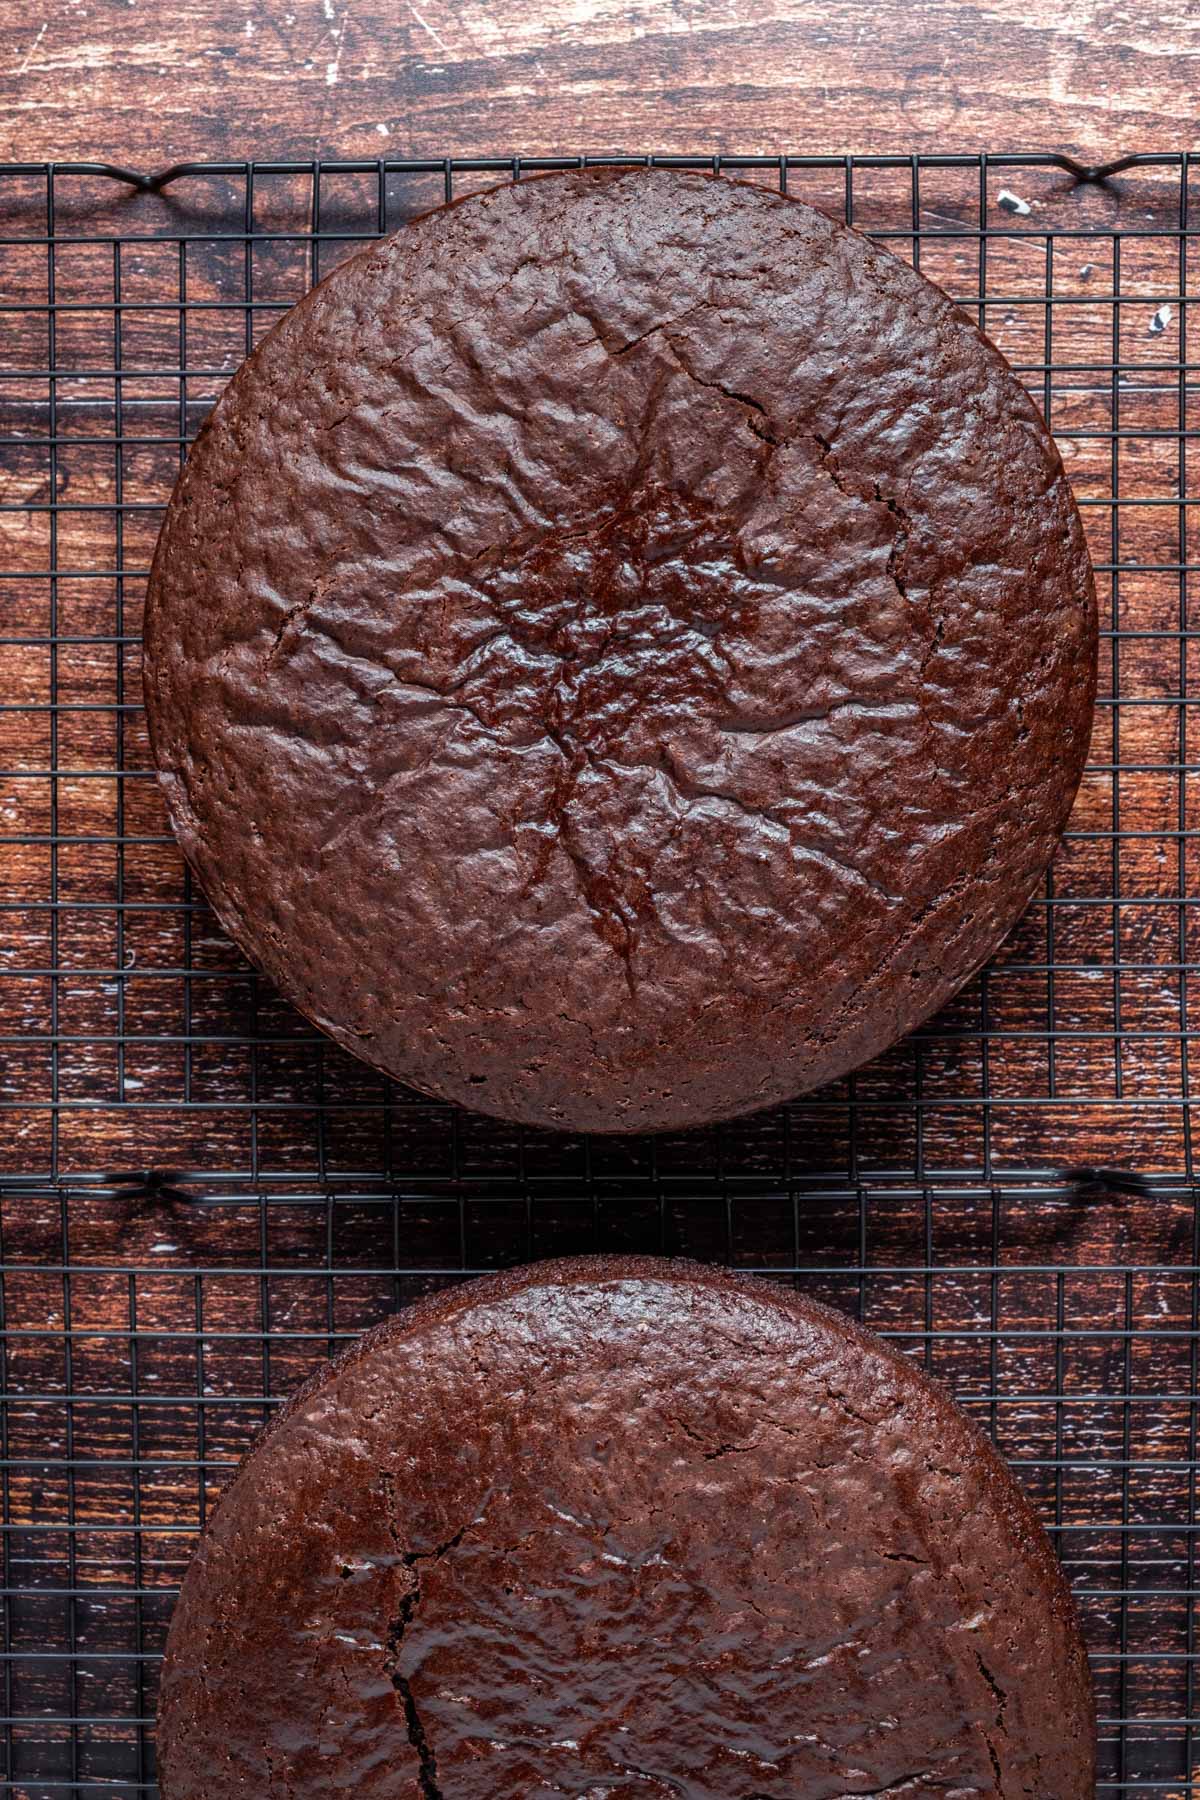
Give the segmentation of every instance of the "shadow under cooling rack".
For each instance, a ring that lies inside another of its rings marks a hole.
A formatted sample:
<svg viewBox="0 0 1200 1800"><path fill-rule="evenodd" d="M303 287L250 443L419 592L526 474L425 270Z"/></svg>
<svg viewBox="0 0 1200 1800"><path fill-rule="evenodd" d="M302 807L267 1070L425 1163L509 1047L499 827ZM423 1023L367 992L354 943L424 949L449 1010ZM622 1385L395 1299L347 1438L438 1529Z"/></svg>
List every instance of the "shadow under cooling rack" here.
<svg viewBox="0 0 1200 1800"><path fill-rule="evenodd" d="M1197 573L1200 403L1186 298L1196 275L1194 164L1184 156L1147 157L1105 179L1052 157L664 158L780 186L871 233L947 289L1001 346L1053 425L1084 514L1102 608L1101 685L1089 766L1061 855L991 967L925 1028L849 1080L744 1122L656 1139L590 1140L512 1128L389 1085L320 1038L256 976L222 934L170 839L149 760L140 701L139 631L145 579L161 515L184 453L226 380L264 331L352 248L446 198L575 159L218 165L127 179L96 165L0 166L0 1325L4 1770L0 1790L30 1800L154 1793L152 1722L158 1662L176 1585L203 1513L272 1406L345 1339L431 1285L504 1262L591 1249L653 1250L729 1261L856 1311L942 1375L1015 1463L1056 1540L1085 1617L1102 1715L1102 1791L1182 1796L1196 1786L1196 1498L1200 1235L1190 1122L1190 1061L1200 962L1196 732L1200 634L1188 611Z"/></svg>

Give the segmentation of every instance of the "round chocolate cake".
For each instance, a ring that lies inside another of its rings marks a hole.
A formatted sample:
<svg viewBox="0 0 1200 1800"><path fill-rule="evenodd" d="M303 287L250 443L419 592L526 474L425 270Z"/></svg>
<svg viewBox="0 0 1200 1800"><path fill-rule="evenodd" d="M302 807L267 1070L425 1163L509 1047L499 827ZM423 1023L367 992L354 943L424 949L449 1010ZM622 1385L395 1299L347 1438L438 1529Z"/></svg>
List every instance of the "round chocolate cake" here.
<svg viewBox="0 0 1200 1800"><path fill-rule="evenodd" d="M276 327L235 378L200 436L168 510L149 586L145 698L173 827L227 929L295 1004L346 1047L417 1089L533 1124L604 1131L682 1127L757 1108L838 1076L929 1015L984 961L1025 905L1064 824L1084 763L1094 689L1096 599L1079 519L1051 436L998 352L948 300L907 266L806 206L754 186L691 173L608 168L539 178L463 199L350 258Z"/></svg>
<svg viewBox="0 0 1200 1800"><path fill-rule="evenodd" d="M344 1792L362 1800L524 1800L556 1794L610 1800L677 1794L691 1800L830 1800L872 1795L1092 1800L1094 1739L1088 1670L1068 1591L1046 1538L991 1446L909 1360L831 1311L772 1286L693 1266L637 1258L550 1263L451 1290L375 1330L296 1395L241 1468L205 1530L171 1626L160 1702L158 1744L162 1800L322 1800Z"/></svg>

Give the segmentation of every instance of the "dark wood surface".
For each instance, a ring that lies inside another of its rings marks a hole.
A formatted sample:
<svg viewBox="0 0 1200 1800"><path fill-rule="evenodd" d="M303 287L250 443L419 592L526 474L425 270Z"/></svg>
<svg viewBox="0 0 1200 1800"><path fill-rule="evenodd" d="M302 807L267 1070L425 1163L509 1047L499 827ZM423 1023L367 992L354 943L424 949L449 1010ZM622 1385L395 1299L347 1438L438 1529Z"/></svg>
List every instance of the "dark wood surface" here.
<svg viewBox="0 0 1200 1800"><path fill-rule="evenodd" d="M1197 35L1194 12L1185 4L1148 8L1131 0L982 0L878 0L640 0L319 0L49 0L46 8L6 0L0 12L0 157L75 159L104 156L149 166L188 156L310 156L633 149L830 152L930 149L1064 149L1097 160L1129 151L1191 148L1196 142Z"/></svg>
<svg viewBox="0 0 1200 1800"><path fill-rule="evenodd" d="M116 1795L149 1778L156 1656L194 1527L264 1416L338 1341L458 1268L592 1248L666 1250L778 1269L926 1354L1020 1467L1081 1593L1105 1717L1180 1721L1196 1712L1187 1663L1195 1605L1196 1227L1181 1091L1182 960L1196 967L1197 926L1179 903L1197 862L1172 834L1200 817L1170 766L1190 746L1174 705L1123 708L1119 752L1134 764L1114 809L1112 708L1099 711L1093 760L1055 882L1079 908L1030 911L987 992L989 1110L982 1108L984 991L974 982L917 1048L903 1045L846 1090L713 1133L590 1146L385 1097L376 1078L314 1036L256 980L194 899L151 780L141 717L111 710L138 697L137 646L33 644L3 651L4 699L36 710L0 714L0 762L10 768L127 766L125 783L59 779L0 781L0 831L38 841L0 844L4 902L0 996L0 1148L6 1586L43 1589L10 1603L10 1715L112 1718L112 1726L22 1726L7 1774L28 1797L57 1775ZM770 152L1065 150L1087 159L1191 147L1200 36L1187 8L1102 4L770 4L286 0L258 5L52 0L49 8L0 6L1 159L111 159L147 169L175 160L629 150ZM29 576L0 590L3 634L137 635L142 581L60 582L50 617L50 501L63 566L145 565L176 461L171 432L195 428L221 382L196 379L181 410L177 382L124 378L122 424L161 441L123 457L124 536L114 539L113 387L61 378L50 413L44 381L5 384L0 490L3 566ZM1043 385L1101 563L1113 550L1112 481L1159 504L1124 515L1120 553L1154 563L1197 553L1170 499L1200 496L1200 456L1182 466L1174 431L1200 418L1169 364L1180 356L1179 316L1152 330L1161 295L1179 287L1174 239L1124 246L1121 357L1134 366L1118 398L1126 440L1113 458L1116 383L1066 367ZM1060 365L1101 364L1112 351L1112 239L1058 250L1053 352ZM212 231L239 219L237 190L128 198L83 182L59 195L77 231ZM188 251L189 361L228 366L244 351L244 264L217 241ZM1036 365L1046 342L1043 245L989 239L987 326L1015 360ZM1181 683L1178 578L1126 576L1117 619L1165 634L1121 647L1122 693L1170 697ZM1151 174L1102 194L1038 174L1016 183L1041 225L1171 226L1178 192ZM1181 1723L1104 1729L1104 1775L1181 1796L1194 1760ZM35 309L5 322L4 370L46 363L47 258L37 249L0 255L0 301ZM1170 1178L1150 1194L1107 1183L996 1191L987 1172L1113 1162ZM114 299L112 257L81 246L56 253L62 306ZM124 367L168 368L178 359L172 309L124 316ZM178 261L157 244L122 253L123 300L177 301ZM58 362L105 366L112 354L112 315L60 313ZM978 292L977 242L925 244L925 268L955 293ZM255 265L258 299L299 297L311 266L284 253ZM929 222L973 221L977 190L949 179L924 190ZM44 192L6 189L1 236L42 230ZM310 196L302 183L258 198L276 229L303 229ZM905 193L861 183L864 223L904 222ZM150 1166L190 1170L176 1183L90 1185L101 1172ZM1121 978L1120 1023L1140 1031L1116 1056L1115 952L1143 967ZM341 1179L338 1204L315 1195L317 1170ZM1148 899L1114 920L1113 872L1122 892ZM920 1176L966 1171L930 1198ZM1072 973L1029 975L1051 951ZM389 1167L396 1184L347 1177ZM64 911L45 911L53 874Z"/></svg>

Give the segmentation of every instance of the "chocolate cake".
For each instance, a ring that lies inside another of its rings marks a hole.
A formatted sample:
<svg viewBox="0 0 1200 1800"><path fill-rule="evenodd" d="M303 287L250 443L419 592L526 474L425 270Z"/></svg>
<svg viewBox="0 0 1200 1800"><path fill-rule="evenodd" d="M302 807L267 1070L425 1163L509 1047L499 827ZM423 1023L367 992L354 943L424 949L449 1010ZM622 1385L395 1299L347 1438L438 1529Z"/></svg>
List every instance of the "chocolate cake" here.
<svg viewBox="0 0 1200 1800"><path fill-rule="evenodd" d="M524 1269L441 1293L377 1329L299 1391L241 1467L204 1531L171 1626L159 1709L158 1752L162 1800L330 1800L525 1800L558 1794L609 1800L832 1800L855 1796L1092 1800L1094 1737L1088 1670L1069 1595L1049 1543L992 1447L910 1360L837 1314L765 1282L649 1259L585 1259Z"/></svg>
<svg viewBox="0 0 1200 1800"><path fill-rule="evenodd" d="M753 185L679 171L608 168L546 176L469 197L352 256L271 331L231 384L197 442L168 511L151 577L146 620L146 695L152 739L175 831L226 928L293 1002L344 1046L417 1089L532 1124L605 1131L682 1127L762 1107L840 1075L931 1014L981 964L1022 910L1053 850L1083 769L1095 682L1096 600L1079 518L1049 432L999 353L945 297L899 260L804 205Z"/></svg>

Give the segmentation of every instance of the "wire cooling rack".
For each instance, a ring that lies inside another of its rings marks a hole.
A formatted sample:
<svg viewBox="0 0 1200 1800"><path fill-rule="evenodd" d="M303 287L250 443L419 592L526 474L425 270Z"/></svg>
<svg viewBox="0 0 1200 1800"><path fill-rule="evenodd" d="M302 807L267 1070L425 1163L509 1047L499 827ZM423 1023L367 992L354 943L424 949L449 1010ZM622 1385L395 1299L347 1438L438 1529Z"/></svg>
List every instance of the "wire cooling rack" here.
<svg viewBox="0 0 1200 1800"><path fill-rule="evenodd" d="M933 1022L858 1076L771 1113L712 1131L610 1143L515 1129L433 1103L386 1083L315 1035L242 960L219 930L170 839L150 769L141 709L138 631L145 577L163 505L185 450L226 379L265 329L351 248L449 196L576 160L184 165L152 177L98 165L0 166L0 1324L4 1791L30 1800L154 1794L153 1715L158 1660L178 1580L204 1512L273 1405L343 1341L413 1296L463 1273L529 1257L599 1248L689 1253L759 1270L855 1311L943 1375L1020 1471L1055 1538L1086 1620L1101 1713L1101 1791L1174 1796L1200 1787L1195 1681L1200 1223L1192 1155L1189 1058L1197 1000L1195 657L1188 593L1197 573L1197 372L1188 355L1189 192L1198 164L1164 155L1085 170L1064 157L665 158L787 188L875 235L950 291L1004 349L1054 426L1085 515L1102 608L1101 690L1089 766L1062 855L993 965Z"/></svg>

